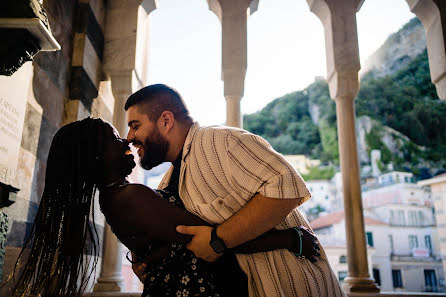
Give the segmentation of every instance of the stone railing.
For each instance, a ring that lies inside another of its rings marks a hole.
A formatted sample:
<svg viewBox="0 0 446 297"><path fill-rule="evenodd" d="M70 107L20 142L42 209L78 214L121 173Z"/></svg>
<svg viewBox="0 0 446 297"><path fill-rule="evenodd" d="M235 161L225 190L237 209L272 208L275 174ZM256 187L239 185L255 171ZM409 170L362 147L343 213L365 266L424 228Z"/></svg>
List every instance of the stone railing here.
<svg viewBox="0 0 446 297"><path fill-rule="evenodd" d="M434 297L432 296L439 297L446 297L446 293L429 293L425 292L415 293L391 292L383 292L381 293L352 293L348 294L348 297L429 297L427 296ZM140 297L142 293L133 292L135 293L131 293L117 292L115 293L109 292L105 293L91 293L82 295L85 297Z"/></svg>

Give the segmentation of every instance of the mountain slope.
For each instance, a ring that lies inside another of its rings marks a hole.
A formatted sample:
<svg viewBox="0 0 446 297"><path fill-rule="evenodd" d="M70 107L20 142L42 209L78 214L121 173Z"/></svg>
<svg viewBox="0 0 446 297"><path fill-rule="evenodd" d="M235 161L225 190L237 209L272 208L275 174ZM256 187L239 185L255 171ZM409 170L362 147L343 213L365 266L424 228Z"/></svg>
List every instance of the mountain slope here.
<svg viewBox="0 0 446 297"><path fill-rule="evenodd" d="M435 87L430 80L429 67L425 46L420 50L419 46L409 46L406 52L399 41L425 37L420 33L420 23L416 20L412 20L396 33L391 35L385 43L374 55L374 67L362 75L360 89L356 102L356 112L359 124L368 122L367 128L358 134L360 163L365 164L369 163L369 152L373 149L381 149L383 166L391 164L395 169L419 172L425 167L431 168L431 173L446 166L446 102L439 100L436 94ZM338 152L335 103L329 96L327 83L322 80L317 80L302 91L297 91L276 99L259 112L244 116L244 128L262 136L268 140L276 150L284 154L303 154L320 159L325 163L338 164ZM392 52L397 52L393 60L389 60Z"/></svg>

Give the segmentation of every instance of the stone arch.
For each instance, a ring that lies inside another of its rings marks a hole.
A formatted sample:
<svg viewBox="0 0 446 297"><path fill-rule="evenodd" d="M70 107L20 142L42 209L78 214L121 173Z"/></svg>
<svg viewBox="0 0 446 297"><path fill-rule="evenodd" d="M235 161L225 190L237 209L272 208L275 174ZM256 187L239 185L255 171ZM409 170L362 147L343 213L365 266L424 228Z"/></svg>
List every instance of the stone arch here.
<svg viewBox="0 0 446 297"><path fill-rule="evenodd" d="M220 80L221 76L221 34L222 27L217 15L212 11L208 9L208 3L204 0L184 1L164 0L151 16L151 29L150 36L151 42L149 62L149 68L150 83L166 83L179 91L185 100L193 118L204 125L222 124L225 120L225 101L223 97L223 86ZM193 76L194 83L188 82L183 78Z"/></svg>
<svg viewBox="0 0 446 297"><path fill-rule="evenodd" d="M279 5L273 0L264 0L259 9L248 21L248 67L245 85L245 97L242 103L243 111L250 113L256 111L273 99L298 90L302 90L322 76L325 77L325 63L324 34L323 27L315 15L309 12L305 2L297 1L288 1ZM280 19L271 23L271 19L280 14ZM253 82L254 76L257 81ZM301 68L310 69L306 71Z"/></svg>

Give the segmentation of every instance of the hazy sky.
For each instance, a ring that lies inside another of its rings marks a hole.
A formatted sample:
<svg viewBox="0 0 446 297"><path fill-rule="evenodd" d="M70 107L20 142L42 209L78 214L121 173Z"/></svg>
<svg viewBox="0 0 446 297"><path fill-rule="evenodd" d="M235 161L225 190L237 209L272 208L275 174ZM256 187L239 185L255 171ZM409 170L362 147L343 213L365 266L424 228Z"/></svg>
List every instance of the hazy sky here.
<svg viewBox="0 0 446 297"><path fill-rule="evenodd" d="M223 83L221 79L221 25L216 15L208 9L207 0L159 0L157 9L151 13L150 26L149 71L149 83L165 83L177 89L183 96L194 119L199 121L202 125L224 124L226 115L226 106L223 94ZM245 94L242 100L242 113L251 113L257 111L274 99L288 93L302 89L314 81L315 76L326 76L326 62L323 27L319 19L311 12L305 0L260 0L258 10L248 18L248 66L245 84ZM414 16L410 11L405 0L366 0L357 16L360 56L362 62L382 44L389 35L399 29Z"/></svg>

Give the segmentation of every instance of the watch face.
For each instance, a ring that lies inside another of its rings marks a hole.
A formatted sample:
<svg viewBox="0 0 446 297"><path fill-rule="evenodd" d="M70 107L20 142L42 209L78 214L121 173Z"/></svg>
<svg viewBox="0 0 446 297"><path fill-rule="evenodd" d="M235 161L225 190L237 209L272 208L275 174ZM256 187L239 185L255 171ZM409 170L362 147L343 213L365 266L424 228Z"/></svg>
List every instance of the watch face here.
<svg viewBox="0 0 446 297"><path fill-rule="evenodd" d="M216 253L220 253L224 252L225 248L225 246L221 239L218 238L213 240L210 243L211 247L213 248Z"/></svg>

